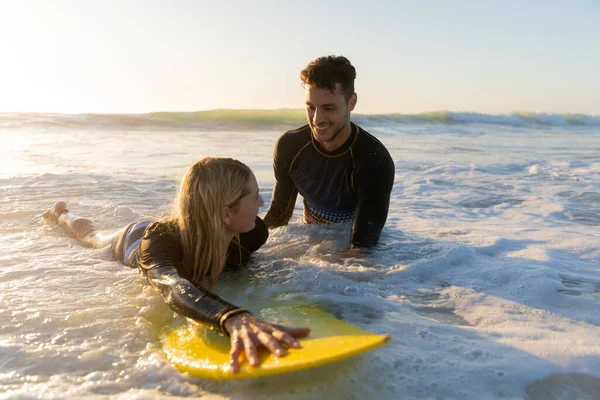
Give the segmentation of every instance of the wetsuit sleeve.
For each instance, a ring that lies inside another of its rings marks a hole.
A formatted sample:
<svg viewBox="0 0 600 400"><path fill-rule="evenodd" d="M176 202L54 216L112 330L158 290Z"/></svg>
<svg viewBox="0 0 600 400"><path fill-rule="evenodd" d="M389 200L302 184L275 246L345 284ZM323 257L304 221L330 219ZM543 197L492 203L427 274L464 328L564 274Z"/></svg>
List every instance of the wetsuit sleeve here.
<svg viewBox="0 0 600 400"><path fill-rule="evenodd" d="M274 149L273 164L275 180L271 203L269 209L264 217L264 221L267 227L275 227L287 225L292 216L298 192L296 187L291 178L290 173L291 162L294 154L286 143L286 138L284 134L278 141Z"/></svg>
<svg viewBox="0 0 600 400"><path fill-rule="evenodd" d="M357 167L355 174L355 181L357 185L358 202L353 225L351 239L351 247L376 247L387 218L391 193L394 181L395 169L393 161L386 150L384 154L373 154L365 158L363 165Z"/></svg>
<svg viewBox="0 0 600 400"><path fill-rule="evenodd" d="M192 284L189 280L183 278L178 272L182 267L183 253L178 237L172 233L160 228L154 223L148 227L140 245L140 267L145 274L149 283L161 294L166 303L171 309L185 317L190 318L221 332L227 334L223 326L225 319L233 315L246 311L227 302L205 289Z"/></svg>

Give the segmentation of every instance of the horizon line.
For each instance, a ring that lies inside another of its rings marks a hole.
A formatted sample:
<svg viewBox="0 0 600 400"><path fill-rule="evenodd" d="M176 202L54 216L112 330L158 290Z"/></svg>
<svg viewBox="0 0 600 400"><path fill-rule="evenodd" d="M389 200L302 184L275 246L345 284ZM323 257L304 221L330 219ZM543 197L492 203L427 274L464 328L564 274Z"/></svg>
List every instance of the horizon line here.
<svg viewBox="0 0 600 400"><path fill-rule="evenodd" d="M268 112L289 111L301 113L305 112L304 108L281 107L283 108L221 108L198 110L165 110L145 112L74 112L30 111L0 111L0 115L12 114L31 115L62 115L67 116L90 115L122 115L133 116L159 114L192 114L216 112ZM376 116L417 116L449 114L470 114L500 116L507 115L555 115L562 116L566 115L573 116L600 116L600 112L585 113L579 112L567 112L543 111L539 110L533 111L523 111L516 110L508 112L498 112L460 111L445 109L447 110L436 110L408 113L396 112L374 113L368 113L354 112L353 115Z"/></svg>

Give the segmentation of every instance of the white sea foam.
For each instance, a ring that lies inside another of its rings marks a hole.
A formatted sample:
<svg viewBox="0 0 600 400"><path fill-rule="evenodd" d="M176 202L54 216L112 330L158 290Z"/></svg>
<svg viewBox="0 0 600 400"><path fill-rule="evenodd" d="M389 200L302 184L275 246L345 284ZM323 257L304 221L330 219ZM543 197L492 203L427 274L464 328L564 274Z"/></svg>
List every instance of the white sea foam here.
<svg viewBox="0 0 600 400"><path fill-rule="evenodd" d="M351 226L326 227L302 225L299 202L292 225L272 230L270 239L247 270L224 276L215 290L230 301L251 303L258 314L269 300L314 302L334 315L371 331L389 333L394 340L388 347L330 367L256 381L225 383L203 381L177 373L162 355L157 337L161 327L180 320L137 273L110 260L107 250L87 250L39 217L57 199L67 199L71 212L94 219L107 232L139 219L157 217L170 206L178 180L189 163L207 154L241 158L256 171L262 194L268 204L272 187L271 155L277 132L204 132L185 130L96 131L95 123L82 129L5 127L1 132L0 261L0 399L63 398L133 399L202 397L211 398L452 398L595 398L600 386L600 273L600 133L582 125L548 122L546 128L506 124L486 124L475 114L472 124L453 125L393 120L367 127L389 147L397 169L389 216L378 251L364 254L346 253ZM50 115L35 117L62 127Z"/></svg>

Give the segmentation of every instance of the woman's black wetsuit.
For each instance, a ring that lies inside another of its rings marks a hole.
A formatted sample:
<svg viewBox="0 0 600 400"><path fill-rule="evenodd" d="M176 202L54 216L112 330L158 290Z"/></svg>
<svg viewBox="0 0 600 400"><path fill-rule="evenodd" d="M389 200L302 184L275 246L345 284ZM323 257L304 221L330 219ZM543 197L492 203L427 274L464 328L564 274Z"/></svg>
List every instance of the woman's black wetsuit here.
<svg viewBox="0 0 600 400"><path fill-rule="evenodd" d="M237 307L227 302L205 289L193 283L181 274L183 262L183 249L180 242L178 229L175 224L167 222L155 222L143 221L129 225L122 237L123 242L122 247L124 253L122 263L130 267L139 269L146 277L148 281L163 297L165 301L173 310L182 315L207 325L226 334L223 323L226 318L240 312L247 312L243 308ZM263 221L257 216L255 228L251 231L241 234L231 242L227 256L226 269L239 268L247 262L251 254L267 241L268 231Z"/></svg>

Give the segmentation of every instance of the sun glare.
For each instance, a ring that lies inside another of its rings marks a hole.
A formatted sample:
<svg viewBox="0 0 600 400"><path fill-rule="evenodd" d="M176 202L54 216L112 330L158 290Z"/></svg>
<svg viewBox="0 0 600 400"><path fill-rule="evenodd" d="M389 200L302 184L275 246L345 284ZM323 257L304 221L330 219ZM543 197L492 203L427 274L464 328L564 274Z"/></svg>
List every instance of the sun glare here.
<svg viewBox="0 0 600 400"><path fill-rule="evenodd" d="M18 134L13 132L0 132L0 178L8 178L25 173L32 164L23 158L30 144L30 140L27 136Z"/></svg>

